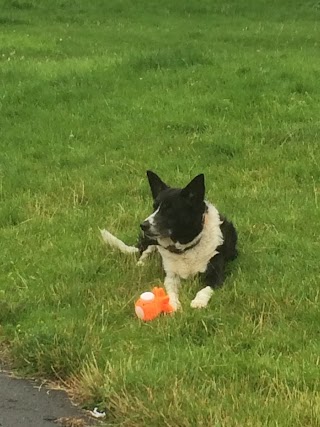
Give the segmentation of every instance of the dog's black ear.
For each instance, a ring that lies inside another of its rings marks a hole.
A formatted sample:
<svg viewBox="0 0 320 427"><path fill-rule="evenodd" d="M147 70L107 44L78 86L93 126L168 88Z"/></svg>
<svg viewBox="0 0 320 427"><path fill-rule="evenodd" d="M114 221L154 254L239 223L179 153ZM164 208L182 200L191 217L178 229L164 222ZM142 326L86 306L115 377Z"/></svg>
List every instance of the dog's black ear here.
<svg viewBox="0 0 320 427"><path fill-rule="evenodd" d="M160 179L158 175L153 172L149 170L147 171L147 175L152 194L154 200L157 197L160 192L168 188L168 186Z"/></svg>
<svg viewBox="0 0 320 427"><path fill-rule="evenodd" d="M188 198L190 201L195 202L200 202L204 201L205 191L205 189L204 174L199 174L184 188L182 189L181 194L182 196Z"/></svg>

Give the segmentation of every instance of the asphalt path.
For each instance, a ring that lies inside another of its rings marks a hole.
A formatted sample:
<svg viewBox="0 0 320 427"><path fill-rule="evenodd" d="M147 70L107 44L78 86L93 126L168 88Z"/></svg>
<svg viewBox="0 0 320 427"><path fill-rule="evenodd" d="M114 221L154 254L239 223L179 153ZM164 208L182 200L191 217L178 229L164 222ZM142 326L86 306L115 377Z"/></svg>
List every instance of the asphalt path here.
<svg viewBox="0 0 320 427"><path fill-rule="evenodd" d="M77 419L80 426L85 426L92 425L92 422L85 413L71 403L67 395L64 391L49 389L36 382L22 379L18 379L12 376L8 373L0 370L0 427L52 427L61 425L57 421L62 418L62 425L72 425L71 419Z"/></svg>

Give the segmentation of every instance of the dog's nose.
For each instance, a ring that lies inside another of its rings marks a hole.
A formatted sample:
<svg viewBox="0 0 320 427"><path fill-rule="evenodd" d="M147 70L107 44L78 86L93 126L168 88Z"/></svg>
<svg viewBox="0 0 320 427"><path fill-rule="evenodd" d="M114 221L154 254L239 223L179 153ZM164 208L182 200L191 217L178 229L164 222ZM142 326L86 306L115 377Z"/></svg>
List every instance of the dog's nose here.
<svg viewBox="0 0 320 427"><path fill-rule="evenodd" d="M146 232L150 228L150 224L149 221L144 221L144 222L140 224L140 229L141 227L142 231Z"/></svg>

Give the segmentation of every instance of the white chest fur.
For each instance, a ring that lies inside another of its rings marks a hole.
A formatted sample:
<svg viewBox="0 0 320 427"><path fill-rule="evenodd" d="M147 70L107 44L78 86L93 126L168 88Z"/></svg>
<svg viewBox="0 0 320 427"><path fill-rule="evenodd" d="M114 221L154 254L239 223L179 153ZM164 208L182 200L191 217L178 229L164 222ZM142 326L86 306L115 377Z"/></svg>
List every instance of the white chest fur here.
<svg viewBox="0 0 320 427"><path fill-rule="evenodd" d="M181 254L173 253L158 245L158 250L162 257L163 265L164 269L167 274L175 274L185 279L198 273L205 272L209 261L217 253L216 251L217 247L223 243L223 238L220 227L221 222L219 214L216 208L212 204L207 203L208 208L200 241L194 248L192 248ZM170 242L166 242L165 246L169 246ZM178 246L182 249L183 245Z"/></svg>

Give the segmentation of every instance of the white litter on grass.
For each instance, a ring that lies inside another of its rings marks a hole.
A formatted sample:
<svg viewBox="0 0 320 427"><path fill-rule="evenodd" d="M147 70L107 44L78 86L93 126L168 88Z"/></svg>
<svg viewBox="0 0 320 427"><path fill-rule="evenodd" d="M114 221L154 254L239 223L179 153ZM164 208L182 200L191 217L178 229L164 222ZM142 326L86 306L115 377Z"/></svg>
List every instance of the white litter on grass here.
<svg viewBox="0 0 320 427"><path fill-rule="evenodd" d="M95 407L93 411L90 411L91 415L96 418L103 418L107 415L106 414L105 412L99 412L97 407Z"/></svg>

